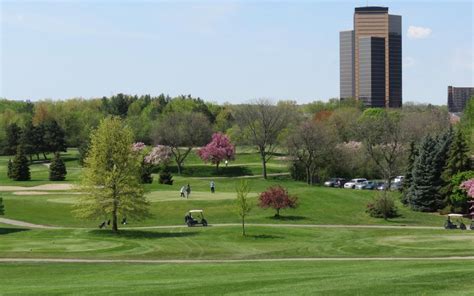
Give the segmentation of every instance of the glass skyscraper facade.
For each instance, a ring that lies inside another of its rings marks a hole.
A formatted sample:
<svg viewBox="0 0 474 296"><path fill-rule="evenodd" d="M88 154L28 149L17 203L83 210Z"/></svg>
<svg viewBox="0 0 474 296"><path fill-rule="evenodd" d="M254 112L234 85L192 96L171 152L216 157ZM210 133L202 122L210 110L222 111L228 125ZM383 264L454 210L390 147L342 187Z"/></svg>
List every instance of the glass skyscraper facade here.
<svg viewBox="0 0 474 296"><path fill-rule="evenodd" d="M401 16L389 15L387 7L369 7L355 8L354 19L354 30L340 32L340 99L353 98L363 101L366 106L375 107L401 107L402 103L402 52L401 29Z"/></svg>

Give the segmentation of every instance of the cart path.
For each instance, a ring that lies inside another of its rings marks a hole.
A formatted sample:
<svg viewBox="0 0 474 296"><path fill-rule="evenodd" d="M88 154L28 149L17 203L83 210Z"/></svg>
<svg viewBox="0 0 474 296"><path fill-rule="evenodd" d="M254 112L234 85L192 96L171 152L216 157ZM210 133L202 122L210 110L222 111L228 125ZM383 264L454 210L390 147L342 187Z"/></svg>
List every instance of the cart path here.
<svg viewBox="0 0 474 296"><path fill-rule="evenodd" d="M23 227L28 228L48 229L62 229L62 227L50 226L38 224L35 224L22 221L5 218L0 218L0 223L6 224Z"/></svg>
<svg viewBox="0 0 474 296"><path fill-rule="evenodd" d="M354 228L377 229L431 229L435 230L444 229L443 227L427 226L412 226L396 225L392 226L382 225L348 225L326 224L269 224L247 223L247 226L265 227L306 228ZM95 229L97 228L66 227L37 224L6 218L0 218L0 223L28 228L47 229ZM183 224L184 225L165 225L153 226L131 227L123 227L120 229L159 229L182 228L188 228L188 226ZM209 227L231 227L242 226L238 223L227 223L223 224L209 224Z"/></svg>
<svg viewBox="0 0 474 296"><path fill-rule="evenodd" d="M74 184L66 183L57 184L55 183L49 183L51 184L46 184L35 186L28 187L20 186L0 186L0 191L53 191L66 191L74 189Z"/></svg>
<svg viewBox="0 0 474 296"><path fill-rule="evenodd" d="M0 262L5 263L89 263L96 264L125 263L148 264L192 264L215 263L239 263L284 262L322 262L326 261L330 262L341 261L461 261L474 260L474 256L452 256L448 257L333 257L323 258L319 257L297 258L278 258L256 259L160 259L156 260L136 259L90 259L68 258L0 258Z"/></svg>

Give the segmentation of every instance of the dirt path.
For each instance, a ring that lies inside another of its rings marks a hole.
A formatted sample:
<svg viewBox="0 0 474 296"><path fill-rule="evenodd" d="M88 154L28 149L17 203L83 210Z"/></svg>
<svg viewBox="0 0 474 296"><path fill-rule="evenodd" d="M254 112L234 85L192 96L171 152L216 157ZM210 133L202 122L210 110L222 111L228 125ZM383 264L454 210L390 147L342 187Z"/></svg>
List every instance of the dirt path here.
<svg viewBox="0 0 474 296"><path fill-rule="evenodd" d="M376 225L341 225L329 224L325 225L317 224L260 224L250 223L246 226L266 227L311 228L348 228L383 229L429 229L436 230L443 229L442 227L426 226L408 226L398 225L394 226ZM94 228L67 227L55 226L50 226L30 223L22 221L4 218L0 218L0 223L18 226L27 228L50 229L96 229ZM158 229L181 228L186 228L189 226L183 225L161 225L157 226L126 227L120 229ZM241 226L241 224L235 223L226 223L224 224L210 224L209 227L230 227Z"/></svg>
<svg viewBox="0 0 474 296"><path fill-rule="evenodd" d="M196 260L190 259L170 259L166 260L126 259L87 259L65 258L0 258L0 262L8 263L94 263L92 264L104 263L108 264L113 263L133 263L156 264L191 264L214 263L241 263L264 262L298 262L347 261L445 261L474 260L474 256L455 256L451 257L350 257L316 258L312 257L308 258L286 258L252 259L200 259Z"/></svg>

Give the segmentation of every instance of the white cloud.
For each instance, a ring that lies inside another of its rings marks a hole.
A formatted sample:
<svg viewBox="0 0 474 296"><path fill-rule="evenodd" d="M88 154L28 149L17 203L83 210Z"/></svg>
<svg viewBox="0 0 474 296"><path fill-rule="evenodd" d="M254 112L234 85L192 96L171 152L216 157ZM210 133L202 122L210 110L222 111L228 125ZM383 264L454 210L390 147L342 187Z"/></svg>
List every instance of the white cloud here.
<svg viewBox="0 0 474 296"><path fill-rule="evenodd" d="M413 39L423 39L427 38L431 35L432 31L430 28L421 27L413 26L409 26L408 31L408 38Z"/></svg>

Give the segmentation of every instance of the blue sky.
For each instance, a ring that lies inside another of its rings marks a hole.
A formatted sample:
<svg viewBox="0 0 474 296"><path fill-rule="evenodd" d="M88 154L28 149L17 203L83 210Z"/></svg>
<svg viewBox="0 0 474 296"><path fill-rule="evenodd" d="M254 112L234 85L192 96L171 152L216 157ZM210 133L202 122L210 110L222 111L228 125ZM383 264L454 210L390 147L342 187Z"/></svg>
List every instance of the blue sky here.
<svg viewBox="0 0 474 296"><path fill-rule="evenodd" d="M301 103L327 99L339 96L339 30L352 29L353 7L366 5L366 1L170 1L166 2L152 1L142 2L120 1L0 1L1 5L0 97L22 100L56 99L101 97L121 92L132 94L191 94L213 102L243 102L254 98L291 99ZM388 6L391 14L402 15L403 37L403 100L446 105L447 85L474 86L474 1L379 1L369 0L369 5Z"/></svg>

